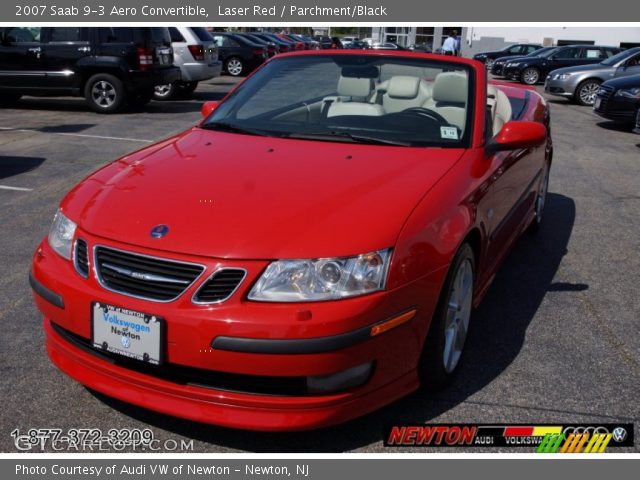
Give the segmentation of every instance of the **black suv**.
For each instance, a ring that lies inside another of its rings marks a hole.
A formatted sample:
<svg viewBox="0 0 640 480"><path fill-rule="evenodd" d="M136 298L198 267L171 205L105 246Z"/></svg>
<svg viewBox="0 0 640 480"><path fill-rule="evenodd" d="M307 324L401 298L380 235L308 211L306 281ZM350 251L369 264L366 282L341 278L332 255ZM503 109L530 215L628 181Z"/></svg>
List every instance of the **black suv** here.
<svg viewBox="0 0 640 480"><path fill-rule="evenodd" d="M540 56L521 58L517 58L506 63L503 69L503 75L511 79L520 81L522 83L530 85L534 85L544 80L549 72L558 68L599 63L605 59L610 57L622 51L624 49L615 47L592 45L571 45L559 47L546 55Z"/></svg>
<svg viewBox="0 0 640 480"><path fill-rule="evenodd" d="M0 29L0 102L5 104L15 102L23 95L46 96L84 96L89 107L99 113L111 113L119 110L126 104L141 105L151 100L155 85L172 83L180 79L180 69L173 65L173 53L168 29L157 27L4 27Z"/></svg>

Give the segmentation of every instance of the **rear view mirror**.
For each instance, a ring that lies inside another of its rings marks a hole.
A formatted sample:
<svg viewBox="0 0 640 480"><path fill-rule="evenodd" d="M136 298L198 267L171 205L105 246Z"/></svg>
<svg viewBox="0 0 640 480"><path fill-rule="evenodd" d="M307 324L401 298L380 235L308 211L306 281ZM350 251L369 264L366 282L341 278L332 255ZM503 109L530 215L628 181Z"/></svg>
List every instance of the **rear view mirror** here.
<svg viewBox="0 0 640 480"><path fill-rule="evenodd" d="M202 105L201 109L201 113L203 118L206 118L219 106L220 102L218 101L207 101Z"/></svg>
<svg viewBox="0 0 640 480"><path fill-rule="evenodd" d="M501 151L535 147L542 145L547 137L547 132L546 128L542 123L527 121L510 121L505 124L497 135L488 142L486 146L486 150L488 155Z"/></svg>

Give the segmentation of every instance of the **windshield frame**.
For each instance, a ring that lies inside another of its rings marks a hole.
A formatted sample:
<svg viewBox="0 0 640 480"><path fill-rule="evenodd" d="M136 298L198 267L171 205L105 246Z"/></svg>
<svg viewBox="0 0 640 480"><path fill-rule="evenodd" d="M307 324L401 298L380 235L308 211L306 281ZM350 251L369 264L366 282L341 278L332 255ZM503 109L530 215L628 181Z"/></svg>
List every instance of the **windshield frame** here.
<svg viewBox="0 0 640 480"><path fill-rule="evenodd" d="M275 57L266 62L235 89L230 92L213 112L199 124L202 129L215 130L215 122L229 126L228 120L235 120L231 112L236 112L249 103L259 90L271 80L269 70L282 62L319 62L328 60L347 59L344 57L365 58L374 63L386 61L399 64L412 65L423 68L440 68L443 72L454 68L465 72L467 76L467 91L466 114L464 130L457 141L448 143L442 136L438 141L432 139L423 141L413 139L409 142L402 138L393 138L405 148L456 148L469 149L474 143L476 124L476 112L478 99L477 78L476 68L469 62L448 60L435 55L407 53L403 54L380 52L362 54L357 52L322 52L307 54L287 54ZM269 136L284 138L295 138L296 134L312 133L315 129L283 132L275 130L271 131L259 125L252 125L248 123L244 125L233 125L250 130L262 130ZM252 119L266 120L268 115L274 116L296 108L318 100L318 98L307 98L286 106L255 115ZM366 136L367 127L337 126L337 131L332 133L351 133L356 137ZM342 142L347 135L336 135L335 139L322 141ZM224 111L224 105L231 105L229 111ZM317 122L308 125L317 127ZM362 117L365 124L368 117ZM251 93L246 93L247 89L252 89ZM238 98L246 94L248 98ZM378 145L382 142L370 143Z"/></svg>

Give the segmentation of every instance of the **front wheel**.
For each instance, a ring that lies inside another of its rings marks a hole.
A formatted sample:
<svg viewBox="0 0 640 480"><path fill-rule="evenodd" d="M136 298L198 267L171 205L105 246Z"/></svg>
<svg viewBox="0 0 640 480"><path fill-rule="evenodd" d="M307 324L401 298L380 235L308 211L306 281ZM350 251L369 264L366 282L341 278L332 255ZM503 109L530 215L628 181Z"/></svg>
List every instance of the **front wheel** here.
<svg viewBox="0 0 640 480"><path fill-rule="evenodd" d="M231 57L226 62L226 71L232 76L237 77L243 74L244 70L244 65L241 59L235 57Z"/></svg>
<svg viewBox="0 0 640 480"><path fill-rule="evenodd" d="M578 104L584 106L592 106L595 102L596 95L599 89L601 81L596 80L584 80L577 88L575 94L575 99Z"/></svg>
<svg viewBox="0 0 640 480"><path fill-rule="evenodd" d="M539 82L540 78L540 71L536 68L530 67L532 68L527 68L522 72L521 77L521 82L528 85L535 85Z"/></svg>
<svg viewBox="0 0 640 480"><path fill-rule="evenodd" d="M534 220L529 229L533 232L537 232L542 224L544 211L547 202L549 178L550 165L547 163L544 168L542 180L539 187L535 203Z"/></svg>
<svg viewBox="0 0 640 480"><path fill-rule="evenodd" d="M635 121L635 126L633 130L632 129L633 133L640 134L640 106L638 106L637 110L636 108Z"/></svg>
<svg viewBox="0 0 640 480"><path fill-rule="evenodd" d="M423 350L420 362L420 377L422 386L433 391L441 389L450 383L458 369L462 356L469 327L473 304L475 265L475 259L473 251L469 244L465 243L461 247L454 258L447 276L438 305L435 312Z"/></svg>
<svg viewBox="0 0 640 480"><path fill-rule="evenodd" d="M95 74L87 82L84 90L85 98L90 108L99 113L112 113L118 111L124 103L125 97L125 90L122 81L113 75L109 74Z"/></svg>

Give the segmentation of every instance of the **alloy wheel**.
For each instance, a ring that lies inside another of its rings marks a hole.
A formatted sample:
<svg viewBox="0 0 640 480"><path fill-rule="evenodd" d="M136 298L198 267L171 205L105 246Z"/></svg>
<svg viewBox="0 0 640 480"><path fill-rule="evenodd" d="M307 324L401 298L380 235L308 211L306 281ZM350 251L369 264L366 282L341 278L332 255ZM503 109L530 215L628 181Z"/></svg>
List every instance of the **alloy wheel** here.
<svg viewBox="0 0 640 480"><path fill-rule="evenodd" d="M243 66L241 61L235 58L228 61L227 66L227 72L233 76L237 76L241 74L243 69Z"/></svg>
<svg viewBox="0 0 640 480"><path fill-rule="evenodd" d="M639 106L636 111L635 120L635 127L633 130L634 133L639 134L640 134L640 106Z"/></svg>
<svg viewBox="0 0 640 480"><path fill-rule="evenodd" d="M107 108L112 106L115 103L117 95L115 87L109 82L104 80L100 80L94 84L91 91L91 95L93 100L95 104L103 108Z"/></svg>
<svg viewBox="0 0 640 480"><path fill-rule="evenodd" d="M460 264L456 273L450 295L448 300L444 331L445 339L443 355L443 363L445 371L449 373L454 371L459 362L467 335L472 308L473 288L473 268L471 260L467 258Z"/></svg>
<svg viewBox="0 0 640 480"><path fill-rule="evenodd" d="M540 76L538 70L534 68L529 68L524 71L522 76L524 83L528 84L529 85L534 85L538 83L539 77Z"/></svg>
<svg viewBox="0 0 640 480"><path fill-rule="evenodd" d="M599 83L595 82L588 82L581 85L579 92L579 97L581 101L584 105L592 105L595 103L595 99L597 92L599 89Z"/></svg>
<svg viewBox="0 0 640 480"><path fill-rule="evenodd" d="M165 97L171 94L173 88L171 84L167 84L165 85L155 85L154 90L155 96L160 97Z"/></svg>

